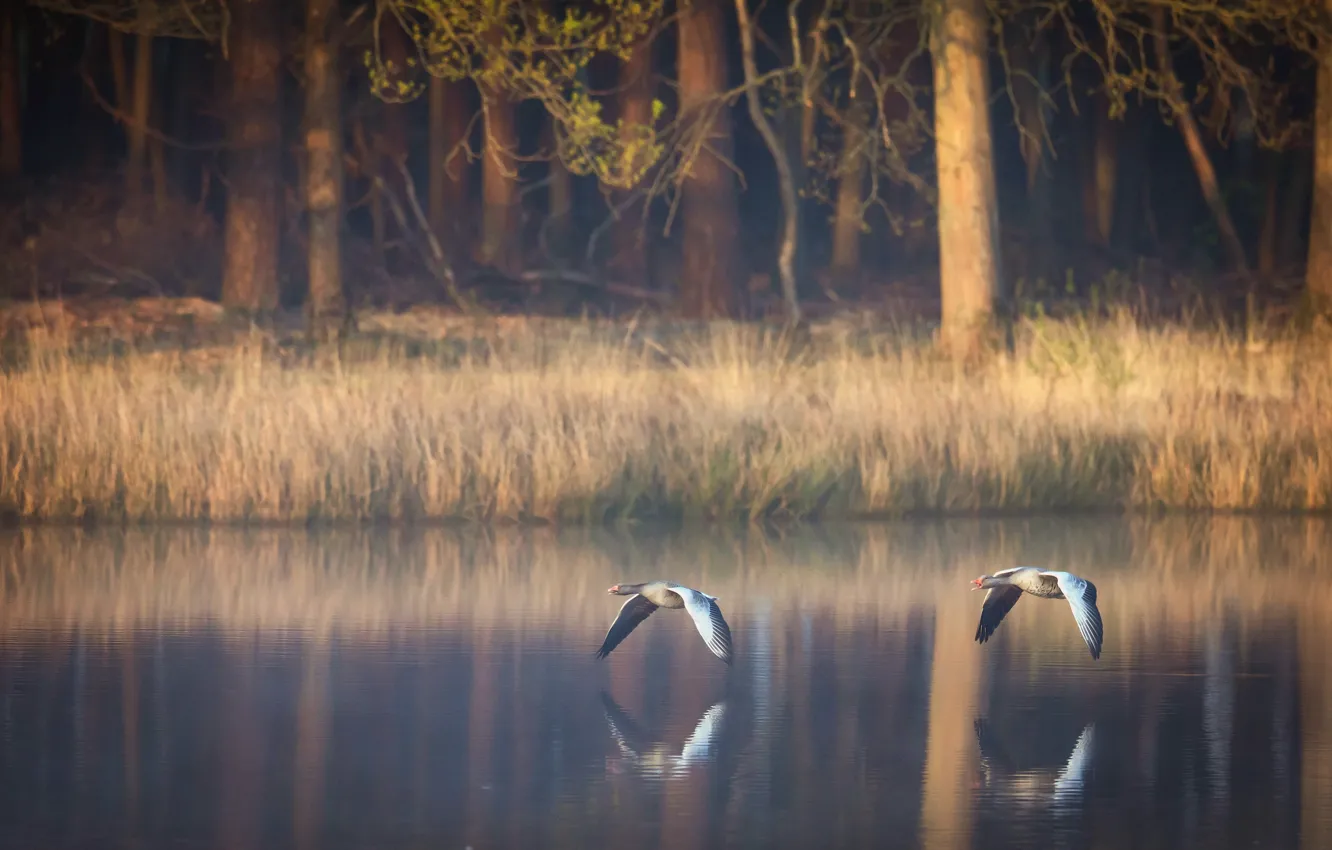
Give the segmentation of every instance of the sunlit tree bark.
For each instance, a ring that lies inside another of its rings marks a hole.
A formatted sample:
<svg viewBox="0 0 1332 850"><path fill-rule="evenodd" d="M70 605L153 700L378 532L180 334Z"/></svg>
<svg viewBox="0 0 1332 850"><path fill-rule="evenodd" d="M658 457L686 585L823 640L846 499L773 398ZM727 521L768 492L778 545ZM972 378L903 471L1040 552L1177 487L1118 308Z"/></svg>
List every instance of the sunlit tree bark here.
<svg viewBox="0 0 1332 850"><path fill-rule="evenodd" d="M572 241L573 185L572 176L561 160L553 154L548 162L547 213L545 243L547 249L557 261L569 259ZM555 129L553 121L548 120L545 128L546 150L555 151Z"/></svg>
<svg viewBox="0 0 1332 850"><path fill-rule="evenodd" d="M1119 146L1120 122L1111 118L1108 112L1109 104L1099 97L1094 100L1089 143L1087 168L1084 177L1084 212L1085 234L1088 243L1098 248L1105 249L1110 247L1116 198Z"/></svg>
<svg viewBox="0 0 1332 850"><path fill-rule="evenodd" d="M680 285L680 309L689 318L725 317L733 313L736 277L739 270L738 244L738 212L733 175L725 160L732 159L732 123L728 110L716 110L708 149L700 150L682 185L683 253ZM726 65L725 22L721 0L680 0L678 11L678 79L681 114L696 121L726 86Z"/></svg>
<svg viewBox="0 0 1332 850"><path fill-rule="evenodd" d="M431 78L429 98L429 216L433 233L447 246L455 250L459 242L463 223L466 218L468 163L466 153L458 147L465 139L469 123L463 83Z"/></svg>
<svg viewBox="0 0 1332 850"><path fill-rule="evenodd" d="M229 32L231 59L231 108L229 132L228 194L225 230L225 258L222 299L227 306L251 310L274 309L278 300L277 270L280 226L281 178L279 148L281 132L280 93L280 41L273 0L234 0L229 4L232 18Z"/></svg>
<svg viewBox="0 0 1332 850"><path fill-rule="evenodd" d="M1306 273L1306 289L1311 308L1323 313L1332 312L1332 42L1323 44L1318 70L1314 127L1313 194ZM1332 14L1332 0L1324 0L1324 10Z"/></svg>
<svg viewBox="0 0 1332 850"><path fill-rule="evenodd" d="M342 307L342 287L340 269L340 238L343 182L340 89L335 50L329 40L330 28L337 13L337 0L307 0L305 58L305 108L306 200L308 220L308 311L312 319L340 312Z"/></svg>
<svg viewBox="0 0 1332 850"><path fill-rule="evenodd" d="M153 21L155 2L151 0L143 0L139 5L139 21L143 28L136 38L134 57L134 68L131 101L127 106L132 122L126 127L128 146L126 176L127 199L132 201L140 197L144 187L145 168L148 164L148 138L147 131L152 99L153 57L153 36L149 34Z"/></svg>
<svg viewBox="0 0 1332 850"><path fill-rule="evenodd" d="M393 100L379 104L379 120L371 132L372 172L387 188L401 200L405 195L404 175L400 166L405 165L409 152L408 129L408 110L406 104ZM411 44L411 39L392 16L383 16L380 21L379 30L383 56L392 70L389 79L395 84L403 84L408 77L408 63ZM390 225L390 219L379 182L375 182L371 189L372 240L377 254L383 258Z"/></svg>
<svg viewBox="0 0 1332 850"><path fill-rule="evenodd" d="M521 264L517 238L520 223L519 186L515 154L518 148L518 135L514 105L504 92L489 86L482 86L485 134L482 158L482 230L477 259L479 263L507 271L519 271Z"/></svg>
<svg viewBox="0 0 1332 850"><path fill-rule="evenodd" d="M518 140L513 104L500 93L492 91L487 94L484 122L485 132L482 173L482 230L478 261L500 269L516 271L521 265L516 250L516 237L519 223L517 164L513 156Z"/></svg>
<svg viewBox="0 0 1332 850"><path fill-rule="evenodd" d="M641 215L641 202L631 204L630 199L635 187L613 191L611 198L618 208L619 217L613 227L611 260L608 264L618 276L635 285L641 285L647 280L647 266L643 223ZM621 65L618 77L618 117L626 128L651 124L654 93L653 62L654 41L645 39L634 47L628 61Z"/></svg>
<svg viewBox="0 0 1332 850"><path fill-rule="evenodd" d="M970 355L979 348L985 328L992 316L998 291L999 254L998 213L993 163L987 63L987 20L983 0L939 0L930 32L934 72L936 159L938 182L938 220L942 311L941 342L956 355Z"/></svg>
<svg viewBox="0 0 1332 850"><path fill-rule="evenodd" d="M865 173L864 133L867 123L866 110L862 102L863 92L858 92L859 97L854 99L848 114L849 129L844 135L833 228L833 241L831 270L836 278L845 279L857 272L860 264L860 246L864 217L863 212Z"/></svg>

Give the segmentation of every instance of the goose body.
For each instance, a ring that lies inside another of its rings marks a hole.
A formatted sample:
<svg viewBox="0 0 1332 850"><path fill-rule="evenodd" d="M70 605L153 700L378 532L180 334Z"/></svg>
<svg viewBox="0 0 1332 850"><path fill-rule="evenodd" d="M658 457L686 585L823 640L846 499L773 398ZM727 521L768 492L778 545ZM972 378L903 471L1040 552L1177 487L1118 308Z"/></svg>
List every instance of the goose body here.
<svg viewBox="0 0 1332 850"><path fill-rule="evenodd" d="M1064 599L1068 601L1079 631L1094 659L1099 659L1104 637L1102 620L1097 607L1097 589L1091 582L1067 572L1044 570L1034 567L1018 567L999 571L992 575L985 575L973 580L973 589L987 589L975 637L978 643L986 642L1024 592L1045 599Z"/></svg>
<svg viewBox="0 0 1332 850"><path fill-rule="evenodd" d="M610 627L595 657L604 658L617 646L643 621L659 608L686 609L709 650L728 665L732 663L732 641L729 628L714 597L669 581L659 580L637 584L615 584L606 591L613 595L629 596Z"/></svg>

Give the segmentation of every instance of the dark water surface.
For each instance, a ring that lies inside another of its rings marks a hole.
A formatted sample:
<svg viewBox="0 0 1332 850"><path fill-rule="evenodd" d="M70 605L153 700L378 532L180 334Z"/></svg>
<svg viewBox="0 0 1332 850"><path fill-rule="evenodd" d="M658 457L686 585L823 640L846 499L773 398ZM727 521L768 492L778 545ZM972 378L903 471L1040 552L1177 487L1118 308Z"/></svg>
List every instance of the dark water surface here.
<svg viewBox="0 0 1332 850"><path fill-rule="evenodd" d="M1318 522L1238 520L962 522L826 527L777 536L734 532L288 532L23 530L0 536L0 846L20 848L635 848L1332 848L1332 528ZM968 579L1023 562L1072 570L1097 583L1107 639L1101 660L1091 660L1064 602L1024 598L985 646L973 642L980 601ZM710 655L683 611L659 611L604 662L592 656L622 600L604 594L609 583L667 577L717 595L734 632L737 662L729 669Z"/></svg>

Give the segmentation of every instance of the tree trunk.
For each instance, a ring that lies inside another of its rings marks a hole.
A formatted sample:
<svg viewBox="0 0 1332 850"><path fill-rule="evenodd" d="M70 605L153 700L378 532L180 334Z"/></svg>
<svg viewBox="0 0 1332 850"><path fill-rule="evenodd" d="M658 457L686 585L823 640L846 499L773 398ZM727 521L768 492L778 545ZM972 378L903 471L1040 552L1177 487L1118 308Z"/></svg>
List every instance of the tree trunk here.
<svg viewBox="0 0 1332 850"><path fill-rule="evenodd" d="M1281 187L1284 170L1284 160L1279 152L1267 152L1262 156L1265 162L1264 175L1265 190L1264 194L1263 213L1258 239L1257 256L1257 269L1261 278L1271 280L1280 264L1278 258L1278 228L1281 205Z"/></svg>
<svg viewBox="0 0 1332 850"><path fill-rule="evenodd" d="M830 12L826 0L820 0L812 4L788 5L788 27L800 28L798 18L791 20L801 10L807 10L809 23L803 36L791 33L793 54L799 44L801 65L799 81L800 101L793 128L795 137L791 147L798 153L792 157L793 179L798 192L802 192L807 186L817 144L818 106L813 96L821 85L826 73L823 63ZM806 280L812 270L811 248L815 245L815 232L813 227L817 206L806 197L800 197L798 202L801 213L799 220L797 260L797 274Z"/></svg>
<svg viewBox="0 0 1332 850"><path fill-rule="evenodd" d="M158 136L147 139L147 157L152 180L154 207L157 214L165 214L169 195L169 184L165 146L162 139ZM166 111L163 98L158 96L159 90L152 84L150 75L148 99L149 103L147 126L162 127L166 125ZM173 69L168 57L164 68L169 78ZM184 84L178 80L176 85Z"/></svg>
<svg viewBox="0 0 1332 850"><path fill-rule="evenodd" d="M138 200L143 193L145 168L148 164L147 155L147 131L152 102L153 48L153 37L147 33L152 25L155 10L153 0L141 0L138 12L139 23L143 28L136 38L132 95L132 100L128 107L130 114L130 124L126 127L128 145L126 175L126 200L132 203Z"/></svg>
<svg viewBox="0 0 1332 850"><path fill-rule="evenodd" d="M112 77L116 106L122 113L130 109L130 94L123 36L119 31L108 27L107 32L108 60ZM126 128L127 135L130 130Z"/></svg>
<svg viewBox="0 0 1332 850"><path fill-rule="evenodd" d="M148 141L149 164L152 177L154 204L155 210L160 214L165 212L169 193L169 184L165 148L161 139L153 138Z"/></svg>
<svg viewBox="0 0 1332 850"><path fill-rule="evenodd" d="M22 101L20 80L19 41L18 35L20 10L18 4L6 4L6 8L0 11L0 180L7 181L16 180L21 176L23 168L22 129Z"/></svg>
<svg viewBox="0 0 1332 850"><path fill-rule="evenodd" d="M711 149L700 150L682 184L681 213L683 220L683 259L680 282L680 308L688 318L726 317L733 312L737 274L738 209L732 173L726 162L732 158L732 128L729 110L717 110L708 134ZM720 0L680 0L678 12L678 76L680 113L686 121L706 120L707 108L726 85L725 21Z"/></svg>
<svg viewBox="0 0 1332 850"><path fill-rule="evenodd" d="M1113 229L1117 182L1119 123L1109 116L1109 103L1103 96L1093 97L1093 114L1091 118L1091 136L1088 153L1089 159L1084 176L1084 233L1088 244L1101 249L1109 249Z"/></svg>
<svg viewBox="0 0 1332 850"><path fill-rule="evenodd" d="M229 118L229 187L225 227L225 257L222 301L226 306L250 310L275 309L278 299L278 259L282 181L279 150L281 131L280 92L280 38L272 0L231 0L230 7L231 107Z"/></svg>
<svg viewBox="0 0 1332 850"><path fill-rule="evenodd" d="M866 131L867 118L862 100L864 95L859 92L850 105L846 132L844 136L833 228L831 270L836 281L844 281L857 272L860 264L860 247L863 223L863 187L865 176L864 146L868 141L861 135Z"/></svg>
<svg viewBox="0 0 1332 850"><path fill-rule="evenodd" d="M1034 195L1043 162L1048 129L1048 107L1043 99L1049 89L1050 53L1047 34L1040 28L1034 33L1029 32L1029 26L1040 27L1033 14L1022 18L1005 27L1004 34L1011 68L1015 73L1010 78L1019 133L1019 147L1026 169L1026 186L1029 199Z"/></svg>
<svg viewBox="0 0 1332 850"><path fill-rule="evenodd" d="M1009 81L1012 87L1014 107L1019 127L1019 145L1026 171L1026 230L1024 242L1024 263L1021 274L1032 281L1053 279L1058 263L1055 245L1052 193L1053 181L1043 168L1045 151L1049 143L1049 107L1046 98L1051 87L1051 55L1050 36L1034 15L1029 15L1004 28L1012 71Z"/></svg>
<svg viewBox="0 0 1332 850"><path fill-rule="evenodd" d="M1314 127L1313 191L1306 273L1306 291L1311 307L1319 313L1332 313L1332 43L1324 42L1318 70ZM1324 0L1324 10L1332 13L1332 0Z"/></svg>
<svg viewBox="0 0 1332 850"><path fill-rule="evenodd" d="M617 189L610 195L618 216L613 226L612 253L608 266L622 279L634 286L643 286L648 278L641 209L641 201L629 201L638 186L623 190ZM619 90L618 117L625 129L624 134L627 138L634 128L653 124L652 106L655 90L653 75L653 59L654 39L645 39L633 47L629 60L621 66L618 81Z"/></svg>
<svg viewBox="0 0 1332 850"><path fill-rule="evenodd" d="M782 291L788 319L792 324L800 321L800 311L796 286L795 270L799 233L799 212L796 184L789 157L781 141L763 112L759 91L755 86L758 74L754 53L754 39L745 0L735 0L741 37L744 74L747 85L746 96L751 119L768 147L777 169L783 212L783 232L779 250L778 263Z"/></svg>
<svg viewBox="0 0 1332 850"><path fill-rule="evenodd" d="M400 203L405 203L406 196L405 175L399 166L406 163L410 150L408 127L409 108L407 104L380 100L377 105L382 117L381 127L373 133L374 172L397 197ZM391 15L386 15L381 21L382 49L385 58L393 67L389 80L408 79L407 62L413 46L408 35ZM380 194L380 190L376 184L372 191L373 238L376 251L383 260L390 226Z"/></svg>
<svg viewBox="0 0 1332 850"><path fill-rule="evenodd" d="M491 90L482 94L486 101L484 112L485 139L483 147L482 186L483 205L482 218L482 234L479 247L478 262L506 271L518 271L522 264L516 250L516 236L520 222L517 164L514 154L517 150L518 138L514 106L503 93Z"/></svg>
<svg viewBox="0 0 1332 850"><path fill-rule="evenodd" d="M469 121L462 83L432 77L429 93L429 212L431 227L436 236L453 256L462 240L461 226L466 217L468 163L465 152L458 148L469 128Z"/></svg>
<svg viewBox="0 0 1332 850"><path fill-rule="evenodd" d="M305 142L306 164L305 196L308 218L308 315L316 325L322 316L340 314L343 304L340 265L340 235L342 215L342 141L339 97L341 80L336 64L337 52L328 39L338 9L337 0L307 0L305 59Z"/></svg>
<svg viewBox="0 0 1332 850"><path fill-rule="evenodd" d="M572 240L573 178L558 156L556 144L556 130L553 119L547 119L545 131L546 148L552 153L548 165L548 190L547 219L543 226L545 230L545 247L550 259L559 262L569 259Z"/></svg>
<svg viewBox="0 0 1332 850"><path fill-rule="evenodd" d="M1158 69L1164 79L1163 85L1170 86L1176 117L1202 190L1217 225L1223 245L1229 255L1234 269L1245 276L1249 273L1244 247L1227 209L1215 172L1202 139L1200 131L1187 101L1180 92L1179 81L1174 77L1166 35L1164 8L1157 7L1152 10L1153 32Z"/></svg>
<svg viewBox="0 0 1332 850"><path fill-rule="evenodd" d="M983 0L942 0L930 33L934 73L935 119L941 294L941 343L956 356L967 356L979 350L985 328L993 313L998 292L998 215L988 103L987 22Z"/></svg>
<svg viewBox="0 0 1332 850"><path fill-rule="evenodd" d="M1314 161L1312 156L1301 150L1289 155L1293 158L1288 166L1289 176L1284 190L1279 219L1277 246L1278 265L1296 265L1304 260L1312 240L1311 217L1309 207L1312 200L1311 194Z"/></svg>

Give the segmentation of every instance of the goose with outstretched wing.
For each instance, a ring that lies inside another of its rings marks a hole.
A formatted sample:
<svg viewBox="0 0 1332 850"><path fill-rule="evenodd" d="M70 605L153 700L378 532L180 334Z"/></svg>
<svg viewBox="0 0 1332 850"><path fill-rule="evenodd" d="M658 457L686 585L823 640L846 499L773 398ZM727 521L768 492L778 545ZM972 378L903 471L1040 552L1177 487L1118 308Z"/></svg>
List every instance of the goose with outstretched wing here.
<svg viewBox="0 0 1332 850"><path fill-rule="evenodd" d="M973 589L987 589L975 637L977 642L983 643L987 641L1024 592L1040 598L1067 600L1080 633L1094 659L1099 659L1104 641L1104 631L1101 616L1097 606L1097 589L1092 582L1067 572L1044 570L1034 567L1016 567L981 576L972 581Z"/></svg>
<svg viewBox="0 0 1332 850"><path fill-rule="evenodd" d="M689 613L705 644L713 654L729 665L733 659L731 633L714 596L668 581L659 580L636 584L616 584L607 589L609 594L629 597L620 610L596 654L597 659L606 657L641 623L659 608L684 609Z"/></svg>

